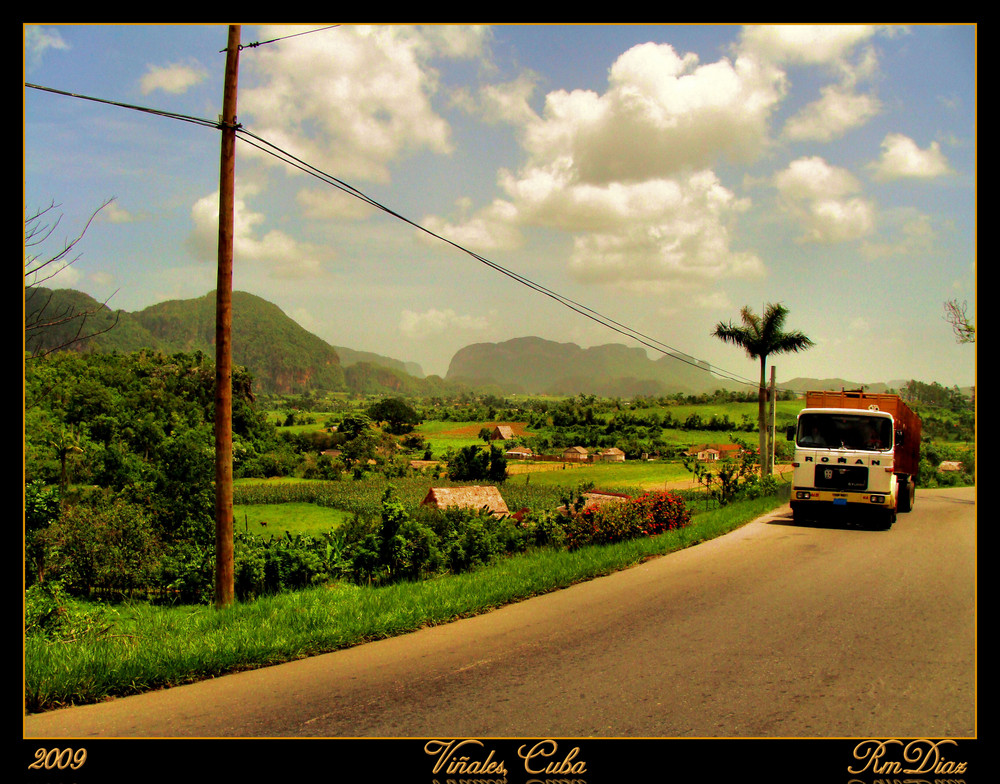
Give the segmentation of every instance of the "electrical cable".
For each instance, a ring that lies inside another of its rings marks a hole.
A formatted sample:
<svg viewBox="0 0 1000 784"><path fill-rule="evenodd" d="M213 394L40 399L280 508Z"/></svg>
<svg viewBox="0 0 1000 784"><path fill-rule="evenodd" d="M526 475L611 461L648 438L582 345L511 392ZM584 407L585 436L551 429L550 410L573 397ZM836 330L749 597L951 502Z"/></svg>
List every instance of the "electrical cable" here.
<svg viewBox="0 0 1000 784"><path fill-rule="evenodd" d="M507 268L423 226L373 199L349 184L309 164L248 130L241 125L236 125L237 136L246 143L348 194L434 238L470 256L486 266L559 303L576 313L664 355L721 378L756 388L760 387L758 383L712 365L687 358L688 354L661 341L621 323ZM25 82L26 87L56 94L142 112L207 127L219 129L224 127L221 122L60 90Z"/></svg>
<svg viewBox="0 0 1000 784"><path fill-rule="evenodd" d="M429 235L463 252L492 269L540 293L553 299L577 313L665 355L701 370L735 382L758 387L757 383L711 365L707 368L701 363L687 359L686 354L678 349L619 322L515 272L425 227L382 204L341 180L318 169L241 126L236 133L241 140L343 191ZM250 137L258 143L243 137Z"/></svg>
<svg viewBox="0 0 1000 784"><path fill-rule="evenodd" d="M238 46L240 50L247 48L254 48L288 39L310 34L341 26L338 24L334 24L323 27L282 36L267 40ZM228 51L224 49L220 52Z"/></svg>

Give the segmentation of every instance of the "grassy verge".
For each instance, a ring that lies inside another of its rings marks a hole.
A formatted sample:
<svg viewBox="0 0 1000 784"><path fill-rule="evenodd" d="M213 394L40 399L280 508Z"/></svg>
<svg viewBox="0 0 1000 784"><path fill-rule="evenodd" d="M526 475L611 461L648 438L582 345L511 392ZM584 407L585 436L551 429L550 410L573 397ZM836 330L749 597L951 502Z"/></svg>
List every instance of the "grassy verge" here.
<svg viewBox="0 0 1000 784"><path fill-rule="evenodd" d="M724 534L781 505L786 500L771 497L696 515L689 527L651 538L569 552L542 549L506 559L472 573L421 582L371 588L342 584L268 597L220 611L207 607L164 608L140 604L99 607L96 626L76 641L25 640L25 699L28 712L38 712L64 706L96 702L319 654L486 612L504 605L617 571Z"/></svg>

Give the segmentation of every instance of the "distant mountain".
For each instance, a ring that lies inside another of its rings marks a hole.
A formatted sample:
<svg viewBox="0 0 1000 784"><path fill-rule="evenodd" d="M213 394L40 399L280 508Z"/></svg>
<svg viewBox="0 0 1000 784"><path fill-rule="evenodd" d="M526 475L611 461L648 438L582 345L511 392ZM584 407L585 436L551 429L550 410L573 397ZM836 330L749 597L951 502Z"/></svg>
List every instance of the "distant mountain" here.
<svg viewBox="0 0 1000 784"><path fill-rule="evenodd" d="M802 393L809 391L826 390L855 390L863 388L866 392L881 393L891 389L898 390L908 382L902 381L885 383L865 384L846 380L839 378L832 378L822 379L799 377L779 384L782 389Z"/></svg>
<svg viewBox="0 0 1000 784"><path fill-rule="evenodd" d="M400 371L416 378L424 378L424 373L421 366L414 362L407 362L382 356L372 352L360 351L340 346L334 346L340 358L341 362L344 367L365 363L389 368Z"/></svg>
<svg viewBox="0 0 1000 784"><path fill-rule="evenodd" d="M354 391L345 373L349 367L360 364L373 368L384 367L387 372L352 373L354 377L362 379L367 392L386 392L410 386L407 368L419 370L419 366L370 353L342 349L349 361L343 361L337 349L300 326L274 304L247 292L233 292L233 361L251 371L257 392L285 394L298 393L313 388ZM69 346L76 351L129 352L147 348L167 352L200 352L215 357L215 292L211 292L200 298L162 302L137 312L113 311L80 291L34 287L25 292L25 324L30 323L39 311L50 325L40 330L26 331L26 351L67 344L79 334L92 335ZM81 330L81 319L63 319L68 314L90 312Z"/></svg>
<svg viewBox="0 0 1000 784"><path fill-rule="evenodd" d="M443 396L466 390L502 395L516 393L563 395L589 394L625 398L679 393L700 394L722 389L746 390L746 386L712 375L707 364L675 352L651 360L645 349L609 344L588 348L534 337L521 337L497 343L476 343L458 350L452 359L446 377L424 375L418 364L345 347L334 347L300 326L276 305L246 292L233 292L233 362L250 370L257 392L294 395L311 389L408 396ZM69 346L76 351L125 352L148 349L171 353L200 351L215 358L215 292L200 298L163 302L134 313L111 310L83 292L35 287L25 290L25 347L29 352L70 343L80 334L92 335ZM780 384L781 388L801 392L813 389L858 389L862 384L837 378L797 378ZM903 388L907 381L863 385L872 392ZM46 323L45 329L28 329L40 313ZM85 323L69 315L88 313Z"/></svg>
<svg viewBox="0 0 1000 784"><path fill-rule="evenodd" d="M652 361L644 349L614 343L584 349L574 343L560 343L536 337L522 337L498 343L478 343L460 349L451 361L445 380L463 382L473 386L492 384L507 392L561 395L578 393L626 397L677 393L694 394L734 386L710 374L706 364L680 354L669 354Z"/></svg>

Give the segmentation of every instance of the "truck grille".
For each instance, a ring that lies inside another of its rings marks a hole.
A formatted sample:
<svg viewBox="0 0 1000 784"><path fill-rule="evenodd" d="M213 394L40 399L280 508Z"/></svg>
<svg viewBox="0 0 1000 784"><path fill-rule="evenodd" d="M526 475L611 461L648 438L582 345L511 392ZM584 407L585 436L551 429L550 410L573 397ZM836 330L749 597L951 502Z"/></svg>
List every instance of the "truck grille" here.
<svg viewBox="0 0 1000 784"><path fill-rule="evenodd" d="M868 485L868 466L845 466L819 465L815 467L814 486L818 488L827 489L864 490Z"/></svg>

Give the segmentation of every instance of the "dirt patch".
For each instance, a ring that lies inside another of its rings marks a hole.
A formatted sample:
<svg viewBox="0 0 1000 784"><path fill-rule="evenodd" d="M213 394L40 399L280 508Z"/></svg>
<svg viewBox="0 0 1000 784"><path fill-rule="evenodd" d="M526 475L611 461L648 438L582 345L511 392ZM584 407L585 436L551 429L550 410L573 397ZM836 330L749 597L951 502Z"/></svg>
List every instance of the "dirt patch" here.
<svg viewBox="0 0 1000 784"><path fill-rule="evenodd" d="M441 431L437 435L443 437L466 438L477 438L480 431L484 428L486 428L492 431L495 427L502 425L510 427L515 436L525 436L530 435L525 422L487 422L479 424L474 424Z"/></svg>

